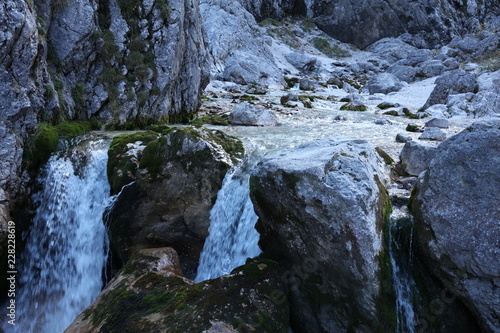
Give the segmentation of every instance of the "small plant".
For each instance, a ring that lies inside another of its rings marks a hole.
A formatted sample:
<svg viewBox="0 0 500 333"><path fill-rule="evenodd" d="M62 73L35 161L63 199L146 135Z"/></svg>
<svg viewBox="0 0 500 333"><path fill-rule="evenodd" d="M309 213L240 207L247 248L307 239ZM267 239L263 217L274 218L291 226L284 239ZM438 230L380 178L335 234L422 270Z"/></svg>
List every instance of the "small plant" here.
<svg viewBox="0 0 500 333"><path fill-rule="evenodd" d="M329 57L333 58L334 57L347 57L351 56L350 52L339 47L339 46L335 45L331 45L331 44L327 39L319 37L317 37L313 39L313 44L315 48L321 52Z"/></svg>
<svg viewBox="0 0 500 333"><path fill-rule="evenodd" d="M84 84L82 83L77 83L71 94L75 105L76 110L81 112L84 111L84 108L86 100L86 89Z"/></svg>

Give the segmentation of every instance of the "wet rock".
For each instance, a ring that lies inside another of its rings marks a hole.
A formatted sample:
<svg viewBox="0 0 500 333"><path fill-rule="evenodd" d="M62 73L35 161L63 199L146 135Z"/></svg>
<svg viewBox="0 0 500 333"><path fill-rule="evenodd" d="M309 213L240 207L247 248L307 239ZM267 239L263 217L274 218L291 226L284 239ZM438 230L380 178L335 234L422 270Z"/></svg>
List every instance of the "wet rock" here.
<svg viewBox="0 0 500 333"><path fill-rule="evenodd" d="M403 170L408 174L413 176L417 176L428 168L429 164L435 153L436 149L437 148L433 147L425 146L410 140L406 142L400 154L400 164Z"/></svg>
<svg viewBox="0 0 500 333"><path fill-rule="evenodd" d="M123 187L108 215L111 248L116 256L124 262L139 249L162 246L172 246L182 255L185 272L190 276L195 268L204 240L207 236L210 219L210 212L227 170L243 155L243 144L237 139L218 131L189 128L169 128L163 131L163 135L159 139L149 141L140 156L138 168L135 173L135 182ZM131 154L127 154L128 144L120 154L120 161L114 165L124 165L134 158ZM128 142L122 138L122 143Z"/></svg>
<svg viewBox="0 0 500 333"><path fill-rule="evenodd" d="M265 253L284 261L291 270L287 278L290 284L291 311L295 324L293 330L305 332L344 332L349 327L354 330L368 326L375 330L378 324L391 325L390 319L384 320L377 304L390 304L390 292L384 291L383 281L384 277L382 253L384 253L382 230L384 221L391 210L390 200L383 185L385 164L372 145L364 140L354 140L339 138L330 138L307 143L264 160L251 176L251 196L259 220L256 227L261 235L259 244ZM355 320L351 313L357 313Z"/></svg>
<svg viewBox="0 0 500 333"><path fill-rule="evenodd" d="M434 118L425 123L425 127L430 127L445 128L449 128L449 121L446 119L438 118Z"/></svg>
<svg viewBox="0 0 500 333"><path fill-rule="evenodd" d="M436 104L429 106L425 111L419 110L416 114L422 118L427 117L444 118L448 118L450 117L450 113L448 105L444 104Z"/></svg>
<svg viewBox="0 0 500 333"><path fill-rule="evenodd" d="M449 95L461 93L473 92L475 88L476 84L476 74L467 72L463 70L459 69L454 71L447 72L440 77L436 81L436 85L434 89L422 109L426 109L435 104L444 104L446 101Z"/></svg>
<svg viewBox="0 0 500 333"><path fill-rule="evenodd" d="M274 111L267 109L259 108L245 102L239 104L234 107L229 116L229 123L233 125L254 126L274 126L279 125L279 121L277 116Z"/></svg>
<svg viewBox="0 0 500 333"><path fill-rule="evenodd" d="M183 277L180 270L179 259L175 251L170 248L140 250L104 289L95 302L91 305L71 324L65 333L104 332L118 331L123 332L157 332L161 331L178 332L227 332L258 331L286 333L288 329L289 312L286 295L286 286L275 277L283 275L275 261L261 259L250 260L246 265L237 268L229 275L204 282L196 283Z"/></svg>
<svg viewBox="0 0 500 333"><path fill-rule="evenodd" d="M299 80L299 87L300 89L305 91L314 90L315 86L315 82L312 80L306 78Z"/></svg>
<svg viewBox="0 0 500 333"><path fill-rule="evenodd" d="M367 107L362 101L358 100L354 100L345 104L340 107L340 110L353 111L366 111L367 109Z"/></svg>
<svg viewBox="0 0 500 333"><path fill-rule="evenodd" d="M403 133L398 133L395 139L397 143L398 142L401 143L405 143L409 141L412 141L412 137L407 135Z"/></svg>
<svg viewBox="0 0 500 333"><path fill-rule="evenodd" d="M446 135L443 131L436 127L426 127L424 130L423 134L418 138L421 140L441 141L443 141L446 139Z"/></svg>
<svg viewBox="0 0 500 333"><path fill-rule="evenodd" d="M451 293L457 295L474 315L485 332L496 332L500 330L499 314L500 304L500 291L496 286L500 285L500 268L498 264L500 249L498 242L500 238L500 230L498 223L500 216L497 199L495 194L500 186L499 170L500 160L500 120L490 120L475 123L468 128L444 142L438 147L427 171L420 178L411 200L411 207L416 216L417 247L429 270L438 277Z"/></svg>
<svg viewBox="0 0 500 333"><path fill-rule="evenodd" d="M379 93L388 94L388 93L400 90L403 86L399 80L395 75L388 73L381 73L369 80L364 87L368 90L370 94L374 94Z"/></svg>
<svg viewBox="0 0 500 333"><path fill-rule="evenodd" d="M406 131L411 132L423 132L423 128L421 126L414 124L408 124L406 128Z"/></svg>

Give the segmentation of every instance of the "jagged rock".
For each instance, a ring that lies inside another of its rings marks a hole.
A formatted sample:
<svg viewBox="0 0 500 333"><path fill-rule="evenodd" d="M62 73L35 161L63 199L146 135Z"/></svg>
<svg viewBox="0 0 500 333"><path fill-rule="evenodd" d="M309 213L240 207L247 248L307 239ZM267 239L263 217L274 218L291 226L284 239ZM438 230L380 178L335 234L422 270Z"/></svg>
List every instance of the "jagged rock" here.
<svg viewBox="0 0 500 333"><path fill-rule="evenodd" d="M210 51L213 59L212 73L224 80L235 82L239 84L267 84L280 83L283 79L283 75L277 66L270 50L265 42L253 16L245 10L237 0L200 0L200 7L208 37Z"/></svg>
<svg viewBox="0 0 500 333"><path fill-rule="evenodd" d="M261 235L259 245L266 254L284 261L290 270L286 278L290 285L291 310L294 321L293 330L303 332L329 332L364 331L377 330L377 325L391 325L390 319L383 319L377 304L391 304L390 295L381 284L381 279L389 278L380 265L384 266L381 253L384 253L382 230L384 221L391 209L390 200L383 185L385 164L372 145L366 141L337 138L330 138L307 143L263 160L251 176L251 197L259 220L256 227ZM354 320L353 313L357 314Z"/></svg>
<svg viewBox="0 0 500 333"><path fill-rule="evenodd" d="M437 148L428 170L420 177L411 200L411 206L416 218L416 229L417 249L431 272L437 276L447 288L450 294L458 296L474 315L485 332L496 332L500 330L499 314L500 304L500 289L495 286L500 285L500 267L498 263L500 256L500 229L498 225L500 213L496 194L500 185L499 170L500 160L500 120L490 120L475 123L468 128L444 142Z"/></svg>
<svg viewBox="0 0 500 333"><path fill-rule="evenodd" d="M295 52L285 54L285 59L296 68L301 71L305 73L311 72L315 70L318 65L320 65L320 64L317 59L318 58L313 57L303 54Z"/></svg>
<svg viewBox="0 0 500 333"><path fill-rule="evenodd" d="M289 311L287 301L287 291L285 285L275 277L283 275L276 262L263 259L250 260L246 265L236 268L230 275L198 283L194 282L183 277L180 269L179 258L172 248L145 249L136 254L100 294L96 301L85 310L65 331L66 333L109 332L113 331L128 332L226 332L259 331L285 333L288 329Z"/></svg>
<svg viewBox="0 0 500 333"><path fill-rule="evenodd" d="M413 141L409 141L405 143L405 144L400 154L400 164L403 170L410 175L417 176L428 168L429 164L435 153L436 149L435 147L425 146Z"/></svg>
<svg viewBox="0 0 500 333"><path fill-rule="evenodd" d="M231 112L228 119L229 123L234 125L255 126L274 126L279 125L279 121L277 116L274 111L267 109L259 108L245 102L246 103L241 103L235 106Z"/></svg>
<svg viewBox="0 0 500 333"><path fill-rule="evenodd" d="M425 127L430 127L445 128L449 128L449 122L447 119L433 118L425 123Z"/></svg>
<svg viewBox="0 0 500 333"><path fill-rule="evenodd" d="M136 251L143 248L162 246L172 246L183 256L183 265L186 274L193 274L204 240L207 236L210 222L209 214L226 173L236 159L241 158L243 153L242 143L237 139L226 135L219 131L199 130L191 128L180 129L170 128L157 140L149 140L139 159L139 166L135 173L135 182L123 187L108 215L111 249L124 262ZM117 166L133 164L134 154L127 154L127 150L136 148L128 146L128 140L121 138L119 144L125 148L113 150L118 153L119 162L110 162Z"/></svg>
<svg viewBox="0 0 500 333"><path fill-rule="evenodd" d="M449 95L461 93L473 92L476 85L476 75L472 73L460 69L453 71L447 72L440 77L436 81L436 85L434 89L422 109L426 109L435 104L444 104L446 101Z"/></svg>
<svg viewBox="0 0 500 333"><path fill-rule="evenodd" d="M364 87L368 90L370 94L374 94L379 93L388 94L388 93L400 90L403 86L399 80L395 75L388 73L381 73L369 80Z"/></svg>
<svg viewBox="0 0 500 333"><path fill-rule="evenodd" d="M419 139L422 140L442 141L446 139L446 133L445 133L438 128L436 127L426 127L423 132Z"/></svg>
<svg viewBox="0 0 500 333"><path fill-rule="evenodd" d="M299 81L299 88L302 90L306 90L304 91L310 90L314 90L315 86L315 82L309 79L305 78Z"/></svg>
<svg viewBox="0 0 500 333"><path fill-rule="evenodd" d="M448 105L444 104L436 104L429 106L425 111L419 110L416 114L421 118L427 117L444 118L448 118L450 117L450 113Z"/></svg>
<svg viewBox="0 0 500 333"><path fill-rule="evenodd" d="M377 54L387 61L391 64L393 64L400 60L408 58L411 53L415 52L416 48L406 43L399 39L393 38L384 38L374 43L367 48L367 51Z"/></svg>
<svg viewBox="0 0 500 333"><path fill-rule="evenodd" d="M395 139L397 143L398 142L401 143L405 143L409 141L412 141L412 137L407 135L403 133L398 133Z"/></svg>

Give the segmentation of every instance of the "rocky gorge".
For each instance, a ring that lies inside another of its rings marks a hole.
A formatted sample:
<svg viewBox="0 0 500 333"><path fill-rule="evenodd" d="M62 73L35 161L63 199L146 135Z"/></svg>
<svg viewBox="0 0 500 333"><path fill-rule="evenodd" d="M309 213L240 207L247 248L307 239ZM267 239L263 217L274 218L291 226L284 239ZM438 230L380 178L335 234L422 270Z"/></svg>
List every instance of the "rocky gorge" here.
<svg viewBox="0 0 500 333"><path fill-rule="evenodd" d="M16 220L17 262L19 266L18 327L2 325L5 332L139 332L384 332L499 332L500 244L500 213L498 207L500 132L500 3L496 1L370 1L121 0L5 0L0 7L0 96L0 253L2 260L2 303L7 295L8 221ZM232 254L226 257L231 272L194 282L203 246L223 241L213 240L214 209L235 212L225 231L230 246L253 240L238 231L248 217L245 208L215 205L231 182L246 189L244 200L225 198L224 205L252 205L261 255L231 266ZM90 265L71 238L92 235L79 222L97 216L100 244L92 246L103 254ZM394 276L406 264L411 277L405 284L411 294L404 305ZM72 308L56 327L47 318L62 318L62 314L29 309L28 303L42 308L53 303ZM85 271L94 276L91 289L69 282L86 280ZM401 214L405 216L400 235L389 231ZM395 262L393 248L410 257L409 263ZM62 266L68 274L50 276ZM400 306L412 308L401 319ZM80 200L67 189L80 189ZM242 164L244 173L233 173ZM62 294L80 297L67 300ZM60 228L71 234L58 234Z"/></svg>

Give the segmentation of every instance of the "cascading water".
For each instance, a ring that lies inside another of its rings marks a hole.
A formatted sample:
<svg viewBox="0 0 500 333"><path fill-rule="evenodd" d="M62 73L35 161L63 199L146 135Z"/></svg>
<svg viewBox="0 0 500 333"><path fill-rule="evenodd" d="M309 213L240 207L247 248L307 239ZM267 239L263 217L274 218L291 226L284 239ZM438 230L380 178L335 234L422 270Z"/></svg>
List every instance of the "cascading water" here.
<svg viewBox="0 0 500 333"><path fill-rule="evenodd" d="M32 197L37 207L33 222L18 268L20 280L19 292L17 297L18 311L16 326L4 325L5 331L21 332L54 333L63 332L72 322L100 293L102 286L102 274L107 258L108 241L105 227L102 220L103 213L110 199L110 190L106 175L107 151L108 143L103 140L88 142L86 148L81 146L73 150L72 156L51 157L38 180L43 189ZM88 150L83 155L81 149ZM77 160L76 165L72 161Z"/></svg>
<svg viewBox="0 0 500 333"><path fill-rule="evenodd" d="M244 264L247 258L256 256L261 252L258 246L259 235L254 227L258 218L254 211L249 193L250 163L242 163L226 175L221 189L218 194L216 202L211 211L209 234L200 257L200 262L195 281L202 281L230 273L232 269Z"/></svg>
<svg viewBox="0 0 500 333"><path fill-rule="evenodd" d="M389 225L389 242L390 258L392 269L392 278L396 296L396 308L397 322L396 333L414 333L416 321L413 305L413 294L416 290L415 283L411 274L411 259L413 235L413 222L411 217L393 217Z"/></svg>

